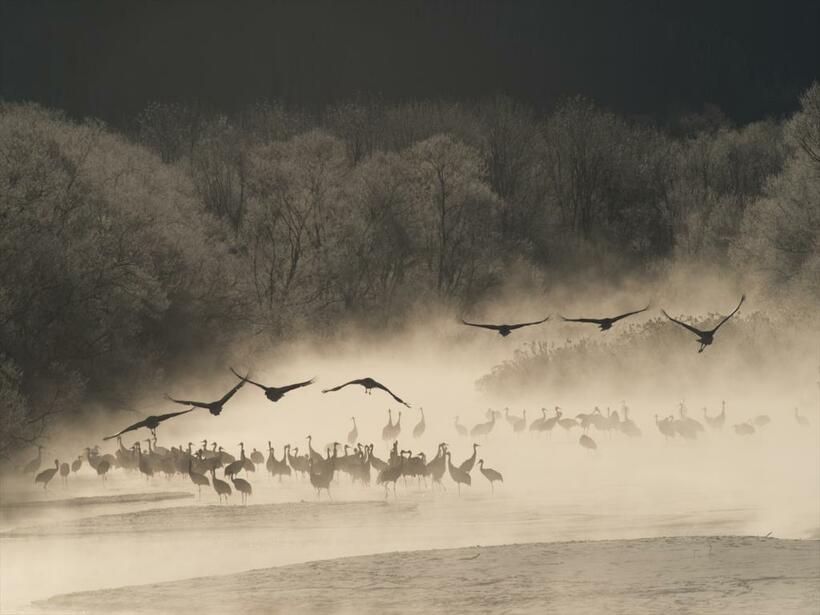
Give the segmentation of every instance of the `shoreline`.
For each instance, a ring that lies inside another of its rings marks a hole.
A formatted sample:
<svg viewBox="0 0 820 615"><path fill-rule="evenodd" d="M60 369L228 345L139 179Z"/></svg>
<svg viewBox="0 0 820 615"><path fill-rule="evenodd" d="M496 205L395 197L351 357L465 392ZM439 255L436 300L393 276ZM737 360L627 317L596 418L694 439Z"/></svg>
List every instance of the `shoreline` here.
<svg viewBox="0 0 820 615"><path fill-rule="evenodd" d="M508 544L499 546L388 552L375 555L344 557L221 575L58 595L31 604L36 613L102 612L111 613L221 612L344 613L398 613L493 612L540 613L546 608L560 612L663 612L691 608L702 613L731 611L778 612L788 605L789 612L815 613L820 603L820 541L741 536L704 536Z"/></svg>

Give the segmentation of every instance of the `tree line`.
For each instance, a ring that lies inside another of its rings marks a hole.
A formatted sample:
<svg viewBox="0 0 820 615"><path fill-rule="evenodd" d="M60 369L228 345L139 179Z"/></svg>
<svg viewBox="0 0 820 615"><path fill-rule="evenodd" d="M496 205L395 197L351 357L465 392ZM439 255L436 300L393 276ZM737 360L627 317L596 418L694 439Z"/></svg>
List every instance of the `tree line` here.
<svg viewBox="0 0 820 615"><path fill-rule="evenodd" d="M184 370L223 362L235 341L249 337L273 344L307 330L320 335L342 323L364 321L376 329L401 322L416 307L433 304L463 311L502 288L511 271L525 269L549 276L592 270L608 275L640 271L672 260L700 261L759 272L773 288L797 288L820 296L820 86L814 84L801 98L801 109L791 118L734 126L714 107L665 125L616 115L583 98L569 98L545 117L505 96L477 103L430 101L388 105L366 95L315 113L271 103L259 103L228 117L194 104L154 103L143 110L125 130L115 130L95 120L77 121L34 104L1 104L0 115L0 399L3 411L0 456L37 440L53 417L90 408L126 408L145 385L160 386Z"/></svg>

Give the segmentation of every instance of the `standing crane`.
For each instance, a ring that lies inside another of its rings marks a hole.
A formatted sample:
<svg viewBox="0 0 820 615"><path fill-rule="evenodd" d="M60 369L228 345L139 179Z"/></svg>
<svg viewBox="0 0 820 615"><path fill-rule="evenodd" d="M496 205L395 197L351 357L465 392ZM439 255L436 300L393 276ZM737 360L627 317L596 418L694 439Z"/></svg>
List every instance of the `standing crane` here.
<svg viewBox="0 0 820 615"><path fill-rule="evenodd" d="M218 496L220 503L222 502L222 497L225 496L225 503L227 503L228 497L232 492L230 485L226 482L217 478L216 479L215 471L213 468L210 470L211 474L211 479L212 485L214 489Z"/></svg>
<svg viewBox="0 0 820 615"><path fill-rule="evenodd" d="M471 477L469 473L459 468L452 465L450 452L448 450L446 454L448 470L452 479L457 483L459 495L460 495L460 488L462 484L469 486L471 485Z"/></svg>
<svg viewBox="0 0 820 615"><path fill-rule="evenodd" d="M42 483L44 490L47 490L47 486L49 482L53 479L59 468L59 461L55 459L54 463L54 467L44 470L37 474L34 480L35 484Z"/></svg>
<svg viewBox="0 0 820 615"><path fill-rule="evenodd" d="M426 425L423 408L419 408L421 416L420 421L416 425L413 430L412 434L414 438L419 438L425 433Z"/></svg>
<svg viewBox="0 0 820 615"><path fill-rule="evenodd" d="M23 474L32 474L36 473L39 469L42 462L42 452L44 447L41 445L37 445L38 452L37 457L33 459L26 464L23 469Z"/></svg>
<svg viewBox="0 0 820 615"><path fill-rule="evenodd" d="M347 436L347 442L351 445L355 445L358 441L358 430L355 417L350 417L353 423L353 427Z"/></svg>
<svg viewBox="0 0 820 615"><path fill-rule="evenodd" d="M230 475L230 479L233 484L234 488L241 494L241 502L243 505L247 505L247 500L248 496L252 494L252 488L250 484L247 480Z"/></svg>
<svg viewBox="0 0 820 615"><path fill-rule="evenodd" d="M503 477L501 473L493 469L484 467L484 460L480 459L478 462L480 471L490 483L491 487L491 492L494 493L494 482L503 482Z"/></svg>

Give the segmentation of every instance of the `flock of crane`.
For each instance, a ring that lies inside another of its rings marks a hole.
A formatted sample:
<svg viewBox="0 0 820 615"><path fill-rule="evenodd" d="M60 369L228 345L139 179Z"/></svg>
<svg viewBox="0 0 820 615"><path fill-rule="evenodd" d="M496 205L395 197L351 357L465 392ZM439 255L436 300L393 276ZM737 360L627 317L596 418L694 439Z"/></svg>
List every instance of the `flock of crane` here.
<svg viewBox="0 0 820 615"><path fill-rule="evenodd" d="M446 489L441 480L447 471L461 492L461 485L471 485L471 472L476 464L478 443L473 444L471 456L457 466L453 464L448 443L438 444L436 455L430 461L422 451L414 456L412 450L398 450L398 440L394 440L386 461L374 455L374 445L359 443L354 418L354 426L344 447L344 455L339 455L340 442L329 443L324 456L312 448L312 436L307 436L307 452L300 455L299 448L286 444L282 449L281 459L277 458L272 444L268 441L268 456L255 449L246 456L244 441L239 443L239 458L234 457L215 442L203 440L198 450L193 450L193 443L167 449L156 444L156 436L133 444L130 448L125 447L118 436L118 449L113 453L100 454L98 447L89 447L70 464L55 459L54 466L35 474L35 484L42 484L45 489L58 472L66 485L70 474L81 470L84 460L105 481L110 471L117 468L142 474L148 479L161 474L168 478L179 476L188 477L201 494L202 487L212 487L221 502L232 494L231 483L244 504L253 491L247 476L263 464L270 476L279 478L295 475L308 479L320 498L322 489L330 496L331 485L346 473L352 483L370 487L373 471L376 471L376 483L384 486L386 498L391 484L396 498L396 482L401 478L416 478L420 487L430 479L432 488ZM494 482L504 482L501 473L484 465L483 459L478 459L478 467L494 492ZM25 466L23 473L34 474L41 467L43 446L38 446L38 456ZM391 422L384 433L399 435L401 429L400 424ZM228 482L217 477L216 470L221 470ZM147 442L147 452L142 449L142 442ZM245 472L245 479L238 475Z"/></svg>
<svg viewBox="0 0 820 615"><path fill-rule="evenodd" d="M331 442L322 453L313 449L311 436L307 436L307 452L300 455L298 447L287 444L282 448L281 460L276 457L272 445L268 441L268 458L255 449L246 457L244 442L239 444L239 458L235 457L212 441L210 448L206 439L196 451L191 442L168 449L157 445L156 429L164 422L202 408L217 417L237 392L246 384L259 388L270 402L276 403L291 391L312 385L313 379L282 386L265 385L231 369L238 381L225 395L214 401L197 401L166 396L170 402L191 407L185 410L147 417L102 440L117 439L118 447L114 453L100 454L98 446L89 447L70 464L56 460L53 467L40 471L43 446L38 446L37 457L23 467L24 474L36 474L34 481L46 488L58 473L65 482L71 473L81 470L83 458L104 481L112 469L140 472L148 479L157 474L187 476L201 494L202 487L213 488L221 502L236 491L244 504L253 491L247 476L263 463L269 475L280 478L294 474L308 478L319 498L323 489L330 496L331 485L345 473L353 483L370 486L372 471L376 473L376 484L384 486L386 498L392 483L395 498L397 480L411 478L444 489L442 480L446 472L461 491L461 485L471 485L471 472L476 465L478 443L473 443L471 456L458 465L453 464L448 443L440 442L433 457L398 448L398 438L401 432L401 411L394 424L392 410L388 410L388 422L382 430L383 441L392 443L386 461L376 456L373 444L360 443L355 416L343 455L339 455L340 442ZM631 438L642 436L642 431L629 416L629 408L624 403L621 413L607 409L606 415L596 406L591 412L568 416L556 405L551 416L542 407L541 415L528 424L526 410L521 417L488 409L485 422L478 423L469 430L455 417L454 428L457 435L478 440L489 437L499 419L504 418L514 433L549 433L557 427L565 432L580 429L578 444L585 449L596 450L598 445L590 435L590 428L603 433L619 433ZM704 429L703 424L687 415L685 406L681 404L677 416L655 417L656 428L666 438L696 439ZM412 407L386 386L370 377L350 381L321 391L328 394L356 384L369 394L375 389L382 391L404 406ZM701 353L712 342L719 328L737 312L745 299L744 295L735 309L710 330L701 330L664 314L668 318L697 335ZM618 321L647 310L649 306L613 317L599 318L562 318L566 321L595 324L604 332ZM538 321L514 324L484 324L462 321L465 325L493 330L505 337L516 329L545 323L548 317ZM767 415L761 415L733 426L737 435L748 436L771 421ZM122 441L123 435L144 428L153 436L145 441L148 449L144 451L139 440L127 448ZM495 482L503 482L502 473L487 467L480 458L477 465L493 492ZM704 407L704 420L711 429L722 429L726 418L725 403L719 415L709 416ZM412 434L415 439L421 437L427 428L422 408L421 417ZM810 422L795 409L795 418L800 426L807 427ZM221 470L228 482L217 477L216 470Z"/></svg>
<svg viewBox="0 0 820 615"><path fill-rule="evenodd" d="M244 504L253 491L248 476L263 464L270 476L280 479L294 475L308 479L320 498L322 489L330 496L331 484L338 484L340 475L347 475L351 483L369 487L375 471L376 484L384 486L387 498L391 484L395 498L398 479L417 479L419 486L446 489L441 479L448 473L460 493L462 485L471 486L471 473L476 466L489 483L492 493L496 482L504 482L501 472L484 466L483 458L476 461L479 442L472 442L472 455L459 464L453 464L449 443L440 442L433 457L399 448L398 439L402 431L400 411L394 423L392 410L388 410L388 421L382 430L382 441L393 443L384 461L374 453L374 445L361 442L355 416L344 445L335 441L325 446L323 454L313 448L311 436L307 436L307 452L300 454L298 446L284 445L278 459L270 440L267 447L267 459L256 447L247 455L244 442L239 443L239 454L237 458L215 442L204 440L196 450L191 442L168 449L157 445L157 435L124 447L121 435L115 435L119 447L112 453L100 454L98 446L88 447L70 463L55 460L54 466L38 473L42 462L42 446L38 446L38 455L22 469L25 474L36 474L34 482L46 488L58 473L66 484L70 474L78 472L85 461L105 481L109 472L115 469L139 473L149 480L156 475L187 477L196 487L201 497L201 487L213 488L221 503L236 490ZM620 412L607 409L605 415L597 406L590 412L568 417L557 405L551 413L543 407L538 417L528 423L525 409L521 416L487 409L486 421L475 424L470 430L455 417L453 425L456 435L477 440L488 439L502 418L513 434L548 434L556 429L569 433L579 429L578 445L594 451L599 446L590 435L591 428L603 435L619 434L631 438L642 436L642 430L629 416L629 408L624 404ZM655 417L656 428L666 438L696 439L706 429L701 422L688 416L685 405L681 402L677 416ZM750 436L771 422L770 416L763 414L732 426L738 436ZM703 408L703 419L710 430L722 430L726 421L726 406L724 402L720 413L711 416ZM422 437L427 429L424 411L420 408L420 419L411 432L414 439ZM809 420L795 408L793 417L800 427L810 427ZM224 480L217 477L216 471L221 469ZM343 445L344 454L338 454Z"/></svg>

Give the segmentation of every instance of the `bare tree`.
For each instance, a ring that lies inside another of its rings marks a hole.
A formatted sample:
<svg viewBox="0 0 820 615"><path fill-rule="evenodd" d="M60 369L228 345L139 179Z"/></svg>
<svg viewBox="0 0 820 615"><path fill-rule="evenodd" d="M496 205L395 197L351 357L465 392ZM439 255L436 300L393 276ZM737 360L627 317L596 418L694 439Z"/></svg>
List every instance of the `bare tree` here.
<svg viewBox="0 0 820 615"><path fill-rule="evenodd" d="M429 267L434 276L436 292L441 296L452 296L460 291L471 290L479 277L492 271L489 240L492 236L494 196L482 179L484 175L478 151L448 136L440 135L429 138L413 147L410 155L417 169L418 197L428 216L430 222L426 236L426 253Z"/></svg>
<svg viewBox="0 0 820 615"><path fill-rule="evenodd" d="M249 264L258 304L271 316L284 308L310 305L327 299L327 289L321 275L333 245L338 222L335 213L338 191L347 170L343 146L339 140L318 131L313 131L286 142L264 147L255 152L253 160L252 211L244 231L249 253Z"/></svg>

